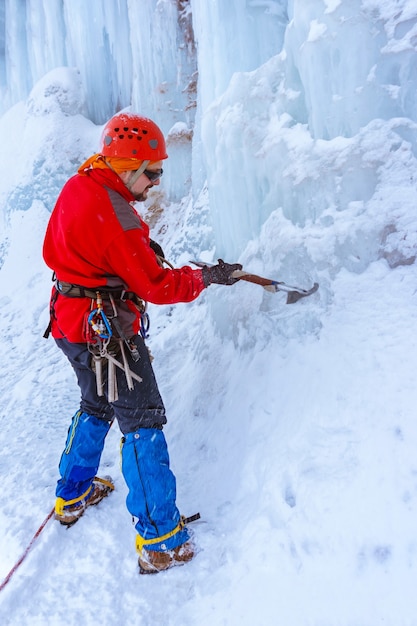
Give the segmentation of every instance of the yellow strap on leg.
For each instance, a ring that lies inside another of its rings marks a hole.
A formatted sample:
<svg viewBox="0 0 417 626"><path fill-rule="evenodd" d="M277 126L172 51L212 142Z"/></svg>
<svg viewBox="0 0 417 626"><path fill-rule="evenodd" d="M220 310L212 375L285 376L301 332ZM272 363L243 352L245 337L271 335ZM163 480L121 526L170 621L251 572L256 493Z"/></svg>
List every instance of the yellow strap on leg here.
<svg viewBox="0 0 417 626"><path fill-rule="evenodd" d="M55 508L55 513L58 515L62 515L65 507L70 505L75 504L81 501L87 497L93 488L95 482L99 482L103 484L108 487L111 491L115 489L113 482L104 478L95 477L92 483L86 491L80 496L71 500L65 500L59 497L56 499Z"/></svg>
<svg viewBox="0 0 417 626"><path fill-rule="evenodd" d="M62 515L65 507L79 502L85 498L90 492L94 484L91 484L87 490L80 496L71 500L65 500L59 496L56 500L55 507L55 513L58 515Z"/></svg>
<svg viewBox="0 0 417 626"><path fill-rule="evenodd" d="M150 539L146 539L142 537L139 533L136 538L136 548L137 552L141 555L144 546L153 545L164 541L170 538L180 531L184 528L184 523L182 518L178 525L171 531L165 535Z"/></svg>

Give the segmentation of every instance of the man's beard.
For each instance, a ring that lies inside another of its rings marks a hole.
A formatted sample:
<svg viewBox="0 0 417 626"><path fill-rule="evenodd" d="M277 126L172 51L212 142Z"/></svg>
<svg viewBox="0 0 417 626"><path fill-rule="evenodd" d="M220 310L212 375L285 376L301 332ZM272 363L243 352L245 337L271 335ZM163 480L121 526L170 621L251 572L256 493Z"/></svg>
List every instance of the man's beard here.
<svg viewBox="0 0 417 626"><path fill-rule="evenodd" d="M139 193L136 193L131 190L130 190L136 201L139 202L145 201L147 198L147 192L155 185L150 185L144 189L143 192Z"/></svg>
<svg viewBox="0 0 417 626"><path fill-rule="evenodd" d="M141 193L135 193L131 192L137 202L141 202L146 200L146 196L143 192Z"/></svg>

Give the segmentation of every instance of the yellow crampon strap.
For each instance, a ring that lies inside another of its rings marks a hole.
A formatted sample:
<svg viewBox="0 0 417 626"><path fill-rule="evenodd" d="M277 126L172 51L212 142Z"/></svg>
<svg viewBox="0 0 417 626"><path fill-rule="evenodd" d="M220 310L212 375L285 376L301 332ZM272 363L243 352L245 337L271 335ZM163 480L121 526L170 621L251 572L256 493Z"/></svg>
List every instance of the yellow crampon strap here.
<svg viewBox="0 0 417 626"><path fill-rule="evenodd" d="M104 478L99 477L95 477L93 480L93 484L95 482L99 482L103 484L108 487L112 492L115 488L115 486L113 482Z"/></svg>
<svg viewBox="0 0 417 626"><path fill-rule="evenodd" d="M93 485L91 484L89 488L80 496L76 498L69 500L65 500L59 496L56 500L55 507L55 513L58 515L62 515L65 507L70 505L75 504L81 501L89 494L91 490Z"/></svg>
<svg viewBox="0 0 417 626"><path fill-rule="evenodd" d="M136 538L136 549L139 554L142 554L143 547L146 546L151 545L162 542L172 537L178 532L183 529L184 525L183 516L179 523L173 530L166 534L155 538L149 539L144 539L139 533Z"/></svg>
<svg viewBox="0 0 417 626"><path fill-rule="evenodd" d="M55 513L58 515L62 515L65 507L79 502L86 498L86 497L90 492L93 487L94 482L99 482L105 485L111 489L109 490L114 490L114 484L107 480L99 477L95 477L92 483L86 491L80 496L71 500L65 500L59 497L56 499L55 508Z"/></svg>

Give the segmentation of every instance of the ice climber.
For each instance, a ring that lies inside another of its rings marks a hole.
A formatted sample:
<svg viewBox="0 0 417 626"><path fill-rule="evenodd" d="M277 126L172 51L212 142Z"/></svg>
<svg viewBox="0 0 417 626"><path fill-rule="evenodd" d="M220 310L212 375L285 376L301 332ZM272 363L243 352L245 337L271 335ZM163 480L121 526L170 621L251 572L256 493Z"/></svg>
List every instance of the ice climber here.
<svg viewBox="0 0 417 626"><path fill-rule="evenodd" d="M60 476L56 490L55 518L65 526L75 523L89 505L98 504L113 488L113 481L96 477L106 436L115 417L122 434L122 472L128 487L127 508L136 521L136 541L140 573L155 573L191 560L195 549L190 534L176 505L176 478L170 469L167 446L163 431L166 415L144 339L145 303L168 304L193 301L211 283L230 285L237 281L231 275L240 265L220 262L216 265L197 270L187 266L177 269L164 267L159 258L164 255L159 245L150 239L149 228L134 209L135 202L146 200L149 189L160 183L163 162L167 157L165 141L160 128L151 120L132 113L120 113L111 118L104 127L98 153L87 160L63 187L50 218L45 237L43 252L46 264L53 270L55 280L51 295L49 331L72 365L81 391L80 407L73 417L59 465Z"/></svg>

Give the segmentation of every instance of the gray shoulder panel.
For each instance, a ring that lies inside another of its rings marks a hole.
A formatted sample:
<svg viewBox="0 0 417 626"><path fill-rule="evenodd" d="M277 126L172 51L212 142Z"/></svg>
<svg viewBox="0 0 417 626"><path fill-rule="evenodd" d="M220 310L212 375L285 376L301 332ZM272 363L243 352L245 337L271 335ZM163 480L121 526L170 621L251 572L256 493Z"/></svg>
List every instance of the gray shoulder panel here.
<svg viewBox="0 0 417 626"><path fill-rule="evenodd" d="M107 187L106 188L110 201L114 209L116 215L124 231L135 229L142 229L142 226L140 222L139 217L135 214L130 205L122 196L115 191Z"/></svg>

